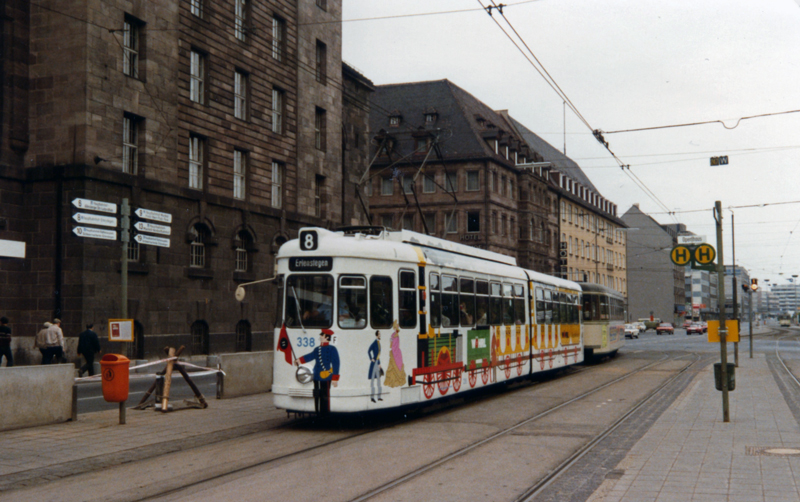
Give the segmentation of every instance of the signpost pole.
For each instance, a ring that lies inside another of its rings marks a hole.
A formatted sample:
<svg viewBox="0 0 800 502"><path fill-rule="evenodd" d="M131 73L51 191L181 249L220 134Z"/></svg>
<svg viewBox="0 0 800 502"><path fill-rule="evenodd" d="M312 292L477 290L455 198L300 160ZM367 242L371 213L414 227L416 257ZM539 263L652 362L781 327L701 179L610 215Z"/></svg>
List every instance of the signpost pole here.
<svg viewBox="0 0 800 502"><path fill-rule="evenodd" d="M731 216L732 244L732 262L733 264L732 269L733 273L732 280L733 319L738 321L740 317L738 305L738 292L737 275L738 277L735 258L735 237L734 216L733 211ZM739 353L738 342L734 342L735 362L735 366L739 367Z"/></svg>
<svg viewBox="0 0 800 502"><path fill-rule="evenodd" d="M725 423L730 422L729 409L729 395L727 371L727 347L726 343L727 330L725 318L725 293L724 272L722 214L721 201L716 201L714 214L716 222L717 252L718 261L717 263L718 285L719 333L720 340L722 403L723 411L723 420Z"/></svg>
<svg viewBox="0 0 800 502"><path fill-rule="evenodd" d="M123 198L121 206L121 240L122 244L121 261L121 319L127 319L128 283L128 247L130 232L129 233L130 223L130 209L127 198Z"/></svg>
<svg viewBox="0 0 800 502"><path fill-rule="evenodd" d="M753 291L751 287L750 294L749 317L749 358L753 359L753 298Z"/></svg>

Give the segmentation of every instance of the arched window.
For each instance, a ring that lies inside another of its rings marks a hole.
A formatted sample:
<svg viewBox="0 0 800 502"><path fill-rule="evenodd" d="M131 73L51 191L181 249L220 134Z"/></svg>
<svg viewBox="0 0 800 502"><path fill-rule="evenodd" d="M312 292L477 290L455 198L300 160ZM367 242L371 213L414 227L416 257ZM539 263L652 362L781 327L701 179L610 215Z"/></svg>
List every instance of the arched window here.
<svg viewBox="0 0 800 502"><path fill-rule="evenodd" d="M192 349L192 355L209 354L209 329L208 325L205 321L199 320L193 323L191 327Z"/></svg>
<svg viewBox="0 0 800 502"><path fill-rule="evenodd" d="M240 272L247 272L249 269L250 260L248 258L248 249L250 246L250 237L248 233L244 231L242 231L235 235L234 241L235 271Z"/></svg>
<svg viewBox="0 0 800 502"><path fill-rule="evenodd" d="M249 321L245 320L240 320L236 326L236 352L252 351L252 340L251 325Z"/></svg>
<svg viewBox="0 0 800 502"><path fill-rule="evenodd" d="M196 224L189 231L192 239L190 243L190 266L197 268L205 268L208 262L206 254L206 242L208 238L208 233L204 226Z"/></svg>

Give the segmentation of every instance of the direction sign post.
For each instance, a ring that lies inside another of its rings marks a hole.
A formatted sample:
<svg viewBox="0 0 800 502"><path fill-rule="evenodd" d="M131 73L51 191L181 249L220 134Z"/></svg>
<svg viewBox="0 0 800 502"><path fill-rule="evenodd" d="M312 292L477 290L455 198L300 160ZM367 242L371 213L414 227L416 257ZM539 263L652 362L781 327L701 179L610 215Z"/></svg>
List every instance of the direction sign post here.
<svg viewBox="0 0 800 502"><path fill-rule="evenodd" d="M77 199L73 199L72 204L79 209L115 214L117 213L117 204L87 199L75 198Z"/></svg>
<svg viewBox="0 0 800 502"><path fill-rule="evenodd" d="M168 239L142 234L138 234L133 238L137 242L141 244L152 245L168 248L170 247L170 240Z"/></svg>
<svg viewBox="0 0 800 502"><path fill-rule="evenodd" d="M73 228L73 233L79 237L90 238L96 238L106 240L117 240L117 232L113 230L98 229L96 228L79 226Z"/></svg>

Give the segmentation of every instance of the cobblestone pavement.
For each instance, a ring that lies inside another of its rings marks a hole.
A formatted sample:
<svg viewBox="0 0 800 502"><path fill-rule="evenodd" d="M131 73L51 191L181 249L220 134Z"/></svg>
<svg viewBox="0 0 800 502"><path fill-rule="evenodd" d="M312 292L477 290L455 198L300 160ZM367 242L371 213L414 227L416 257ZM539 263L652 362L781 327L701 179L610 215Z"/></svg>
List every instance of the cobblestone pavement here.
<svg viewBox="0 0 800 502"><path fill-rule="evenodd" d="M209 400L209 407L205 409L185 409L164 414L153 410L127 410L126 425L119 425L119 414L117 410L83 414L78 417L78 421L3 432L0 436L0 492L40 484L52 480L213 443L276 427L286 419L286 413L273 407L271 393L223 400Z"/></svg>
<svg viewBox="0 0 800 502"><path fill-rule="evenodd" d="M730 423L723 423L721 395L713 385L713 366L706 367L632 448L589 499L593 502L644 501L659 502L684 501L800 501L800 426L784 396L766 355L754 354L754 359L743 357L737 370L735 391L730 393Z"/></svg>

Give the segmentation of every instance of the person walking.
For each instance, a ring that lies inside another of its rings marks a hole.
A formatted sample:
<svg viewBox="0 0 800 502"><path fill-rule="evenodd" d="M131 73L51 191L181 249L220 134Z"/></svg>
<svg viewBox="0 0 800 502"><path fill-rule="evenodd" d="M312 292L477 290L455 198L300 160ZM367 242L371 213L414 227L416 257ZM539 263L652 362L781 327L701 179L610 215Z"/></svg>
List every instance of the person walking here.
<svg viewBox="0 0 800 502"><path fill-rule="evenodd" d="M48 329L46 333L47 352L45 356L47 360L47 364L52 364L53 357L58 362L63 362L64 356L63 348L64 342L63 332L60 326L61 324L61 319L55 319Z"/></svg>
<svg viewBox="0 0 800 502"><path fill-rule="evenodd" d="M5 356L6 360L6 367L13 367L13 356L11 350L11 336L12 332L9 326L8 327L9 319L6 316L0 317L0 364L2 361L2 357Z"/></svg>
<svg viewBox="0 0 800 502"><path fill-rule="evenodd" d="M51 324L50 322L45 322L43 329L39 330L35 338L35 346L40 352L42 356L41 365L50 363L49 362L46 357L47 351L47 344L46 337L47 331Z"/></svg>
<svg viewBox="0 0 800 502"><path fill-rule="evenodd" d="M94 376L94 357L101 349L97 333L92 330L93 324L86 324L86 330L79 335L77 351L79 355L83 355L87 363L79 369L79 376L83 375L84 371L88 371L89 376Z"/></svg>

